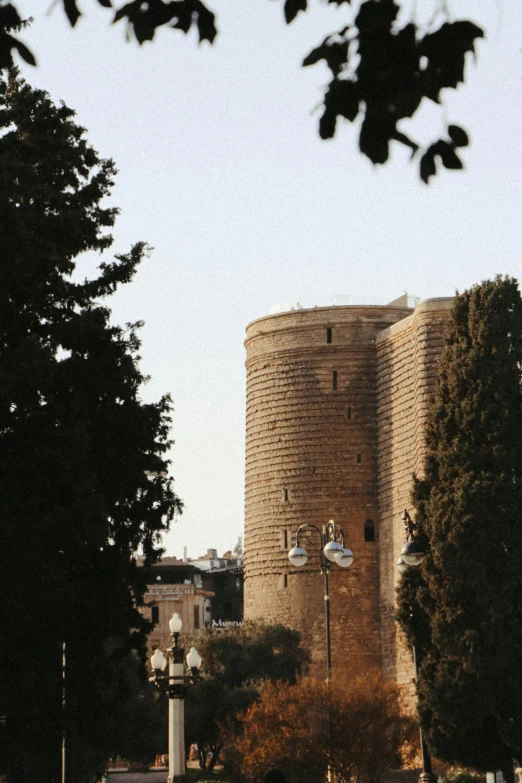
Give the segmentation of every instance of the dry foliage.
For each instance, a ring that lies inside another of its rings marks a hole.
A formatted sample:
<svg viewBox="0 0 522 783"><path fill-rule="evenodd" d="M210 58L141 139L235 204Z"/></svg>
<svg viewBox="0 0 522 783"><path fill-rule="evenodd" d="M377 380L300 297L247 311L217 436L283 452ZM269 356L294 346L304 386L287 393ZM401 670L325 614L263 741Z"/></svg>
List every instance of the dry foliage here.
<svg viewBox="0 0 522 783"><path fill-rule="evenodd" d="M328 769L339 783L373 783L379 780L383 771L401 765L401 750L411 732L411 719L400 713L397 687L375 674L355 679L347 689L310 679L302 679L294 686L269 682L262 688L260 701L241 716L242 733L228 742L227 761L236 775L251 783L262 780L268 769L279 768L286 773L289 780L304 783L319 783L327 780Z"/></svg>

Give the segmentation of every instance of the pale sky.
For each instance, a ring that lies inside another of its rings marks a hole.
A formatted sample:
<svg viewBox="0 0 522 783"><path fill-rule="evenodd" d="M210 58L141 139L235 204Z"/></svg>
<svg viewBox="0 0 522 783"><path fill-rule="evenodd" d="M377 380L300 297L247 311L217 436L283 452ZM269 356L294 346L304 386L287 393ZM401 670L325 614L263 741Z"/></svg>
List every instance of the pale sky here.
<svg viewBox="0 0 522 783"><path fill-rule="evenodd" d="M488 38L478 44L478 58L468 60L469 84L448 97L441 114L428 106L416 126L422 141L440 137L441 117L468 128L473 145L463 152L466 172L443 172L426 188L403 148L397 147L388 166L375 168L356 150L356 129L345 122L333 140L323 143L317 134L318 111L329 73L324 65L303 69L299 63L326 35L343 26L348 8L311 2L312 10L286 27L278 0L209 0L218 17L219 34L213 47L171 30L161 30L152 44L126 43L123 23L109 26L110 13L84 0L85 15L71 31L59 5L46 14L51 0L20 0L19 7L36 21L22 37L38 56L38 67L21 66L26 80L73 107L99 155L115 158L119 173L111 201L122 209L115 227L115 252L125 252L134 241L145 240L156 249L133 281L109 301L116 323L143 319L142 371L152 376L142 396L149 401L171 391L175 406L171 471L186 509L165 539L167 554L197 557L211 547L223 554L243 533L244 512L245 326L281 301L299 301L303 306L332 305L337 294L350 294L355 304L385 304L407 291L422 298L446 296L499 273L521 277L522 240L520 163L522 131L522 9L518 0L448 1L456 19L473 9L475 20L487 24ZM425 0L410 5L426 14L432 6Z"/></svg>

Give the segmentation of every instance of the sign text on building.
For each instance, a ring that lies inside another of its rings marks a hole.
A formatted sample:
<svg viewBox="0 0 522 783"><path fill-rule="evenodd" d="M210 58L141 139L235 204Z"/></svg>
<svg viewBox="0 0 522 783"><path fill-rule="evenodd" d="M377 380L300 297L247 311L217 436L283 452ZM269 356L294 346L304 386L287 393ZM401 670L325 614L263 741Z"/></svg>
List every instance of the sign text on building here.
<svg viewBox="0 0 522 783"><path fill-rule="evenodd" d="M186 595L195 595L195 586L192 584L181 584L165 587L152 587L147 590L144 595L144 599L153 599L155 602L173 600L177 600Z"/></svg>

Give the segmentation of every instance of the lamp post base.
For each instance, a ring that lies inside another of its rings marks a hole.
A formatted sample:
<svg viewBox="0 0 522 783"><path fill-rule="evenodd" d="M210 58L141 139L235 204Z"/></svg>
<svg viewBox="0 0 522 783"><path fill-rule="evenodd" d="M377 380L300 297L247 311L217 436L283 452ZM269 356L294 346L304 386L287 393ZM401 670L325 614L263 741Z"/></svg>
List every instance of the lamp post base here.
<svg viewBox="0 0 522 783"><path fill-rule="evenodd" d="M182 783L186 780L186 776L184 775L176 775L173 777L167 777L167 783Z"/></svg>
<svg viewBox="0 0 522 783"><path fill-rule="evenodd" d="M431 772L422 772L419 777L419 783L437 783L438 780L437 775Z"/></svg>

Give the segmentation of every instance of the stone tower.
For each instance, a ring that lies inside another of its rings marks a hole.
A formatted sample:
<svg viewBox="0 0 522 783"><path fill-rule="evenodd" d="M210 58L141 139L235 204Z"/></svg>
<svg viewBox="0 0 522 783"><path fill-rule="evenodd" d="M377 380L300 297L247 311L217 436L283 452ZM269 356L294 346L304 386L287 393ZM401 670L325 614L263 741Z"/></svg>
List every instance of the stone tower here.
<svg viewBox="0 0 522 783"><path fill-rule="evenodd" d="M309 562L301 569L291 566L286 555L295 542L296 529L305 522L321 526L332 519L344 529L346 545L354 551L354 564L346 571L333 564L330 574L332 657L333 676L353 676L377 667L398 681L411 679L410 660L398 641L393 616L394 587L398 573L394 567L402 545L401 511L410 506L409 493L412 472L422 464L422 425L442 343L443 328L451 300L430 300L413 310L400 300L387 306L339 306L290 311L258 319L247 326L247 398L245 520L245 618L279 622L301 630L305 644L311 648L314 673L322 677L326 668L325 623L323 579L318 566L318 536L307 539Z"/></svg>
<svg viewBox="0 0 522 783"><path fill-rule="evenodd" d="M321 526L332 518L344 529L347 545L355 552L355 563L345 571L333 565L330 577L331 605L332 659L334 677L340 661L352 673L381 665L380 642L378 552L377 429L376 337L380 331L409 315L410 310L403 308L345 306L293 311L262 318L247 327L246 527L245 532L245 616L277 621L301 629L305 642L310 645L317 672L325 670L325 622L323 582L315 556L302 569L291 568L287 556L299 525L306 522ZM318 539L310 540L309 553L318 548Z"/></svg>

